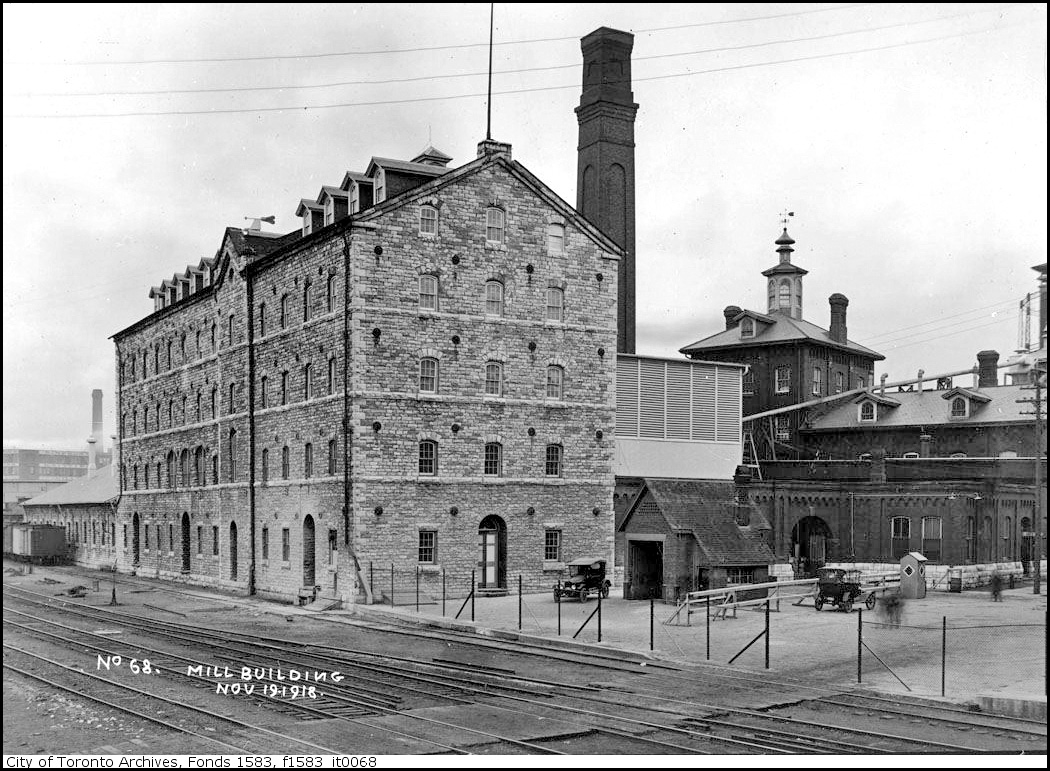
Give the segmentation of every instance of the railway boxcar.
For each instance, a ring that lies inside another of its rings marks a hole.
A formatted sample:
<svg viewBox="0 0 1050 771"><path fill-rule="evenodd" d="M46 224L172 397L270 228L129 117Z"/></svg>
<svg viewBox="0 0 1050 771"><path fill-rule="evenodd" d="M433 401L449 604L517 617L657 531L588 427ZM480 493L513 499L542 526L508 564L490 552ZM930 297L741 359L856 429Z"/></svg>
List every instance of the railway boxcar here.
<svg viewBox="0 0 1050 771"><path fill-rule="evenodd" d="M52 564L65 561L68 557L64 527L41 524L22 524L12 525L12 538L11 553L18 559L39 564Z"/></svg>
<svg viewBox="0 0 1050 771"><path fill-rule="evenodd" d="M13 554L13 525L5 524L3 532L4 538L3 552L4 556Z"/></svg>

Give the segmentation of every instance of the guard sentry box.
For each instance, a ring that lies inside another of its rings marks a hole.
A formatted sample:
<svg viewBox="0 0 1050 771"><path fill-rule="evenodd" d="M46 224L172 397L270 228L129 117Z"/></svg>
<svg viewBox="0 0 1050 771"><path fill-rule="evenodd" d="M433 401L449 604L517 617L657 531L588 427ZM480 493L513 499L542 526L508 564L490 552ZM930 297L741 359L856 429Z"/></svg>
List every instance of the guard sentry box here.
<svg viewBox="0 0 1050 771"><path fill-rule="evenodd" d="M917 552L909 552L900 559L900 592L902 597L908 599L923 599L926 595L925 564L927 560L923 555Z"/></svg>

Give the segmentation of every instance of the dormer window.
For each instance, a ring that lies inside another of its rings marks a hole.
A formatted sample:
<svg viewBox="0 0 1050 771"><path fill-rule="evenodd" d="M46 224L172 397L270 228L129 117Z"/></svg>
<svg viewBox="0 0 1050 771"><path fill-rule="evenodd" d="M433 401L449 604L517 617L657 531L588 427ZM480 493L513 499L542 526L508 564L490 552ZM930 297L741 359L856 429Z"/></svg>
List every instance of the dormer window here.
<svg viewBox="0 0 1050 771"><path fill-rule="evenodd" d="M302 220L303 220L302 232L304 237L308 235L312 232L312 213L309 209L305 209Z"/></svg>
<svg viewBox="0 0 1050 771"><path fill-rule="evenodd" d="M351 214L359 212L359 189L356 184L352 184L348 192L349 196L349 210Z"/></svg>
<svg viewBox="0 0 1050 771"><path fill-rule="evenodd" d="M753 338L755 335L755 326L754 321L750 318L745 317L741 322L740 329L741 338Z"/></svg>
<svg viewBox="0 0 1050 771"><path fill-rule="evenodd" d="M335 219L335 201L330 195L326 200L324 207L324 224L327 225L334 223Z"/></svg>
<svg viewBox="0 0 1050 771"><path fill-rule="evenodd" d="M374 179L374 195L376 204L383 202L386 196L385 189L385 171L381 168L376 171Z"/></svg>
<svg viewBox="0 0 1050 771"><path fill-rule="evenodd" d="M953 398L951 402L950 418L955 419L965 418L969 416L969 403L967 399L961 396Z"/></svg>
<svg viewBox="0 0 1050 771"><path fill-rule="evenodd" d="M876 410L875 403L871 401L865 401L860 404L859 411L859 421L864 422L875 422L876 418Z"/></svg>

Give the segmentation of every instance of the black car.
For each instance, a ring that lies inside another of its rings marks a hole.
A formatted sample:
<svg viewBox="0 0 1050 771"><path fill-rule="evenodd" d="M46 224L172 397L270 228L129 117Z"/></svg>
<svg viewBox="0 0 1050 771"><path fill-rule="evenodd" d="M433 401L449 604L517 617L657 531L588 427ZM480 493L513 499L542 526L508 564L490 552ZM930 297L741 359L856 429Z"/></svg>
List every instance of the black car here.
<svg viewBox="0 0 1050 771"><path fill-rule="evenodd" d="M590 594L599 595L603 598L608 598L611 584L606 578L606 559L582 558L567 563L569 573L567 578L554 585L553 592L555 600L559 602L562 597L576 597L582 602L586 601Z"/></svg>

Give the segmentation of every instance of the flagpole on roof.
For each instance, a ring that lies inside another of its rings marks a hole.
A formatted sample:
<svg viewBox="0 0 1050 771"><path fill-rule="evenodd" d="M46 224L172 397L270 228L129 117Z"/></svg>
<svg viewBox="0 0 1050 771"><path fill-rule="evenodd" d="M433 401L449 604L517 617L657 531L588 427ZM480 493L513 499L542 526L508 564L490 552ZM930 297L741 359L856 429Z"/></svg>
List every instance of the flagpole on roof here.
<svg viewBox="0 0 1050 771"><path fill-rule="evenodd" d="M493 41L494 19L494 3L490 3L490 32L489 51L488 74L487 116L486 140L491 140L491 126L492 72Z"/></svg>

